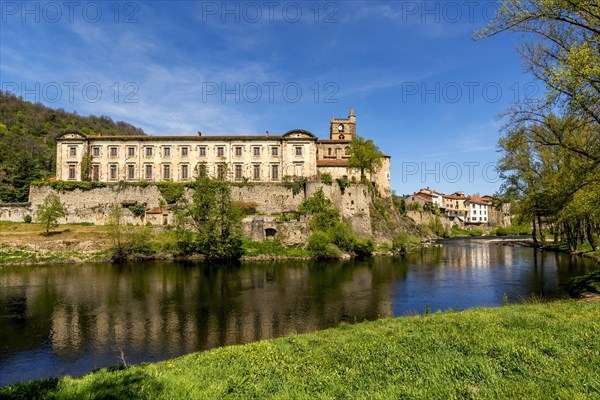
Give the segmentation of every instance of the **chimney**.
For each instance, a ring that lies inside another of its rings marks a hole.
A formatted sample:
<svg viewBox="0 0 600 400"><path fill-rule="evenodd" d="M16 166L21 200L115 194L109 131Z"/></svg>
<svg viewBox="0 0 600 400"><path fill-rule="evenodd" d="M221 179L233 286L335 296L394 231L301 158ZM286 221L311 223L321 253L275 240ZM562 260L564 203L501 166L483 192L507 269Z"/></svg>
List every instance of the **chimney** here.
<svg viewBox="0 0 600 400"><path fill-rule="evenodd" d="M269 137L269 132L267 129L266 133L266 137Z"/></svg>
<svg viewBox="0 0 600 400"><path fill-rule="evenodd" d="M202 136L202 132L200 131L197 132L197 133L200 138Z"/></svg>

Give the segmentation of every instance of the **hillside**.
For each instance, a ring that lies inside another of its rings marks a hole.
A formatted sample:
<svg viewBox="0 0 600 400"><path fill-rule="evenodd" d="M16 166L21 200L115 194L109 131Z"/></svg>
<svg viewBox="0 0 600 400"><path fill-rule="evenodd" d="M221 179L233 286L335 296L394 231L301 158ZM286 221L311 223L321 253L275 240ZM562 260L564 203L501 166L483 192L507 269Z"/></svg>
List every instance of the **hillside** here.
<svg viewBox="0 0 600 400"><path fill-rule="evenodd" d="M30 181L47 178L54 175L55 167L54 139L63 131L68 128L77 129L86 134L92 135L100 132L104 135L144 135L143 130L121 121L117 122L106 116L82 116L59 109L52 109L41 104L26 101L11 94L0 91L0 203L17 202L27 202Z"/></svg>

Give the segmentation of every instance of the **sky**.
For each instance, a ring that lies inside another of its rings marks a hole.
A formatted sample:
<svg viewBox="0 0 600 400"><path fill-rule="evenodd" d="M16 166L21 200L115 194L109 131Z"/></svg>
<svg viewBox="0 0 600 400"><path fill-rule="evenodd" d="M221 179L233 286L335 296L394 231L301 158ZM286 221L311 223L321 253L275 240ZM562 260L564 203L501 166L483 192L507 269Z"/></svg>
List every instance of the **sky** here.
<svg viewBox="0 0 600 400"><path fill-rule="evenodd" d="M321 138L328 138L330 117L347 117L351 106L356 111L358 135L374 140L382 151L391 157L392 188L398 194L410 194L426 186L445 193L494 194L502 184L494 165L499 156L497 145L503 123L500 114L516 102L540 95L543 87L526 74L516 51L520 37L508 33L476 42L473 32L485 26L497 8L496 1L230 1L105 1L0 1L0 88L29 100L84 115L104 115L133 124L151 135L240 134L279 134L297 128L309 130Z"/></svg>

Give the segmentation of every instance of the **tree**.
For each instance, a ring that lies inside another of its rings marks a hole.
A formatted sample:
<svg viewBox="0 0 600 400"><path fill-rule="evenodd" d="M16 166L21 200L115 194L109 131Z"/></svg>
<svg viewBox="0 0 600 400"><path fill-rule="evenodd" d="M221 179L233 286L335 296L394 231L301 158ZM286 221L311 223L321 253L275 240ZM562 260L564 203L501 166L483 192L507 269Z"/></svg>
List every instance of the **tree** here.
<svg viewBox="0 0 600 400"><path fill-rule="evenodd" d="M51 231L49 230L58 227L58 219L66 216L67 214L65 209L58 195L54 193L51 193L45 197L42 204L37 206L36 221L44 225L47 234Z"/></svg>
<svg viewBox="0 0 600 400"><path fill-rule="evenodd" d="M360 171L361 181L366 179L366 173L373 174L382 166L383 160L383 154L374 143L372 140L366 140L358 135L352 139L350 146L350 156L347 167L351 171Z"/></svg>
<svg viewBox="0 0 600 400"><path fill-rule="evenodd" d="M135 227L125 223L123 207L119 203L114 203L111 208L108 215L109 237L112 243L110 250L110 257L113 262L120 262L136 260L148 258L154 252L150 243L151 235L151 230L149 226Z"/></svg>
<svg viewBox="0 0 600 400"><path fill-rule="evenodd" d="M511 128L537 125L551 128L552 114L557 114L576 131L588 131L592 133L585 141L564 137L564 130L550 129L545 138L533 137L545 145L562 147L600 163L600 11L597 0L502 0L502 4L488 26L476 33L476 38L486 38L504 32L516 32L523 35L520 53L527 70L546 87L546 98L530 99L508 111L510 118L508 124Z"/></svg>
<svg viewBox="0 0 600 400"><path fill-rule="evenodd" d="M177 214L177 234L179 247L183 252L204 254L207 258L224 260L239 259L243 253L242 243L241 214L231 200L230 189L228 183L220 179L212 179L201 173L198 177L193 187L194 191L191 202L184 199L184 209Z"/></svg>
<svg viewBox="0 0 600 400"><path fill-rule="evenodd" d="M526 68L545 88L545 96L520 103L507 112L508 120L504 128L506 133L499 143L503 155L499 162L499 169L504 182L502 189L508 199L516 201L519 217L532 223L534 240L536 240L536 224L543 242L544 236L543 225L551 225L554 234L566 240L573 251L586 239L594 249L600 220L597 210L598 186L600 182L600 12L597 0L502 0L500 8L487 27L476 34L477 38L485 38L505 32L521 33L521 45L519 51Z"/></svg>

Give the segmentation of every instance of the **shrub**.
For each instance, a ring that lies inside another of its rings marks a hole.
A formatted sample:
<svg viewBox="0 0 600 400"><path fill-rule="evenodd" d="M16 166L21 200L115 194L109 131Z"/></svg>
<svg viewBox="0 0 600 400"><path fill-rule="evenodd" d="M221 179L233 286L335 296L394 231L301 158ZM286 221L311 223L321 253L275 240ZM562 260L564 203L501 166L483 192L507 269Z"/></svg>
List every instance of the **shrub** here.
<svg viewBox="0 0 600 400"><path fill-rule="evenodd" d="M128 209L136 216L141 218L145 216L146 211L146 207L145 204L138 204L128 206Z"/></svg>
<svg viewBox="0 0 600 400"><path fill-rule="evenodd" d="M392 244L388 242L384 242L379 245L377 250L383 253L387 253L391 251L392 251Z"/></svg>
<svg viewBox="0 0 600 400"><path fill-rule="evenodd" d="M183 197L185 185L177 183L171 182L159 182L157 186L166 203L169 204L174 204Z"/></svg>
<svg viewBox="0 0 600 400"><path fill-rule="evenodd" d="M442 237L445 236L446 231L439 217L437 216L434 218L430 219L429 226L429 227L435 235Z"/></svg>
<svg viewBox="0 0 600 400"><path fill-rule="evenodd" d="M326 232L320 231L314 231L312 235L308 239L308 243L307 248L315 258L320 259L335 259L341 257L341 251L336 245L331 242L331 238Z"/></svg>
<svg viewBox="0 0 600 400"><path fill-rule="evenodd" d="M240 212L242 216L252 215L257 213L257 204L258 203L254 202L234 201L233 203L237 208Z"/></svg>
<svg viewBox="0 0 600 400"><path fill-rule="evenodd" d="M30 223L32 222L32 218L31 215L26 215L23 217L24 223Z"/></svg>
<svg viewBox="0 0 600 400"><path fill-rule="evenodd" d="M330 185L333 183L333 179L330 173L322 173L320 177L322 183L325 184Z"/></svg>
<svg viewBox="0 0 600 400"><path fill-rule="evenodd" d="M336 181L337 182L339 187L342 194L344 194L345 190L349 185L350 187L350 182L348 182L348 180L341 178L337 178ZM353 181L355 181L355 177L353 175Z"/></svg>
<svg viewBox="0 0 600 400"><path fill-rule="evenodd" d="M356 254L356 255L360 257L364 257L372 255L372 254L375 249L375 245L374 241L370 238L366 239L360 239L355 241L353 250Z"/></svg>
<svg viewBox="0 0 600 400"><path fill-rule="evenodd" d="M351 230L350 226L346 223L339 221L334 226L327 230L332 243L336 245L340 249L346 251L353 251L355 247L356 237Z"/></svg>
<svg viewBox="0 0 600 400"><path fill-rule="evenodd" d="M398 232L394 237L392 243L392 250L401 254L407 253L417 247L420 243L420 237L410 234L406 232Z"/></svg>
<svg viewBox="0 0 600 400"><path fill-rule="evenodd" d="M287 175L283 177L283 184L285 188L291 189L294 196L301 192L299 191L304 191L307 182L306 178L293 178Z"/></svg>
<svg viewBox="0 0 600 400"><path fill-rule="evenodd" d="M300 212L312 215L312 218L310 222L310 226L312 230L327 231L339 221L340 217L338 210L334 208L331 200L326 197L321 189L317 190L311 197L304 200L299 209Z"/></svg>

